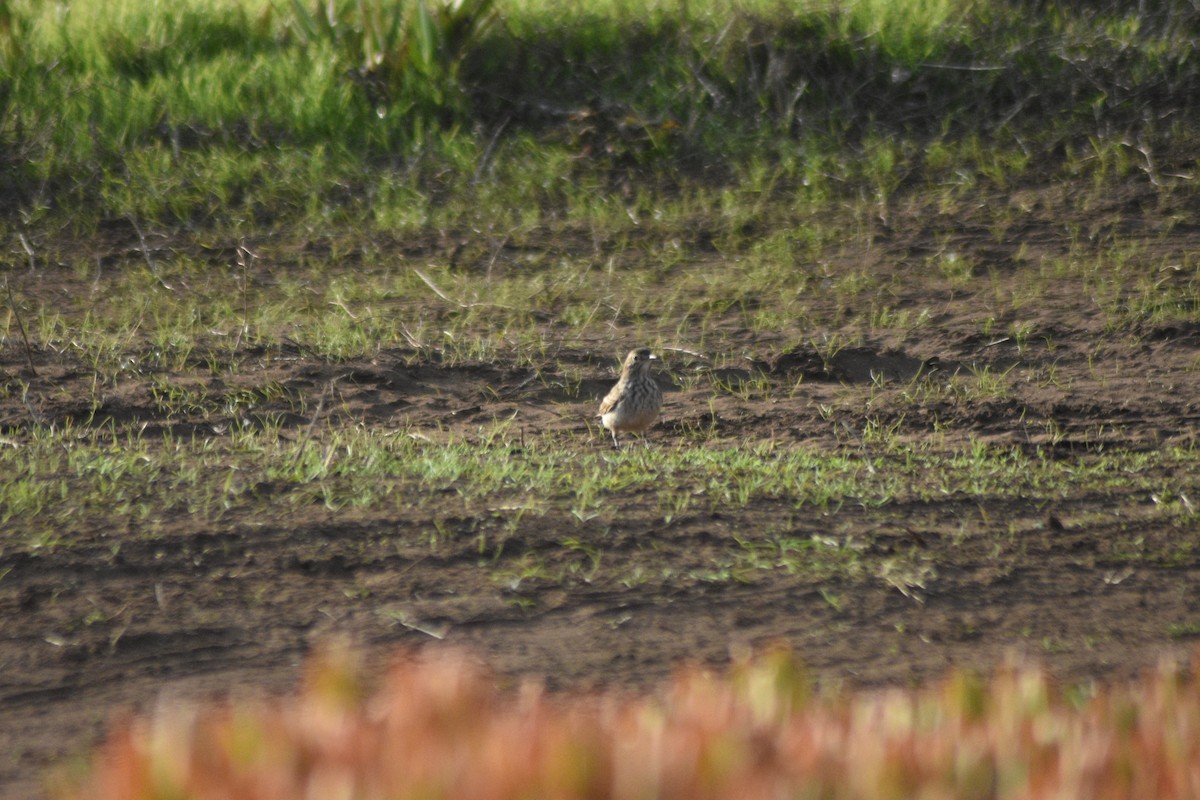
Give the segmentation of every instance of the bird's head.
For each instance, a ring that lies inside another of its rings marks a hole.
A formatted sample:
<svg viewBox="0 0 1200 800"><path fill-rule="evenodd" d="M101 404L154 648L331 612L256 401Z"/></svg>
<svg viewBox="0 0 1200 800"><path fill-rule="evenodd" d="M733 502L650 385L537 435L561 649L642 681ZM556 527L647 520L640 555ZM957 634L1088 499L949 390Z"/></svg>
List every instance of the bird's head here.
<svg viewBox="0 0 1200 800"><path fill-rule="evenodd" d="M652 362L658 360L649 348L644 347L636 349L630 351L626 357L624 364L625 370L647 370Z"/></svg>

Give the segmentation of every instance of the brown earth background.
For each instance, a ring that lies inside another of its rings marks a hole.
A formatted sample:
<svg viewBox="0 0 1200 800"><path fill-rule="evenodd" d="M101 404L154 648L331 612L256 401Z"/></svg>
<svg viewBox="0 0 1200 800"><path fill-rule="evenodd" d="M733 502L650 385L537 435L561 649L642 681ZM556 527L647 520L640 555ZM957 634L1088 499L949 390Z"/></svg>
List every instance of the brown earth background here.
<svg viewBox="0 0 1200 800"><path fill-rule="evenodd" d="M882 511L850 503L795 515L790 524L796 537L856 545L877 566L896 553L921 569L895 581L877 567L852 578L768 569L716 579L704 574L739 532L781 517L780 503L691 513L667 523L641 497L622 498L601 525L576 525L563 510L525 519L500 558L586 567L586 556L561 546L565 535L602 547L605 568L497 584L495 564L481 563L474 526L444 494L414 499L407 512L279 506L277 514L229 515L218 528L177 513L148 536L128 525L76 532L70 548L0 551L0 784L6 797L36 797L45 769L89 751L114 714L172 697L289 689L311 647L329 635L349 635L382 664L396 648L469 648L507 677L542 676L554 690L603 685L649 690L684 659L723 666L733 650L784 640L820 679L867 685L916 683L958 665L987 669L1015 650L1033 655L1066 680L1125 677L1191 646L1200 612L1199 527L1178 509L1200 500L1197 476L1163 471L1164 493L1092 494L1066 491L1058 502L952 491L938 501L898 501ZM829 356L808 343L848 331L817 290L810 303L832 321L823 331L797 326L752 333L735 313L703 348L671 332L661 335L664 418L650 431L651 448L781 448L820 454L871 450L863 431L882 424L903 444L937 439L946 451L981 441L1081 464L1101 452L1195 447L1200 324L1185 320L1113 326L1111 310L1080 277L1045 280L1045 263L1120 239L1133 249L1145 294L1193 285L1200 227L1141 180L1081 212L1064 186L997 193L990 202L1013 211L1018 222L998 237L985 215L898 206L888 221L811 269L860 268L889 285L891 307L930 317L920 329L893 333L883 326ZM314 408L325 391L336 395L324 421L469 441L497 420L511 420L515 438L505 457L523 458L522 441L572 433L597 453L609 444L590 418L622 352L636 344L619 329L548 354L541 368L502 363L445 363L401 348L381 349L373 357L333 364L285 341L243 349L232 378L199 367L166 377L219 392L274 380ZM5 379L29 384L0 403L1 447L18 447L36 424L125 427L199 437L228 436L219 423L157 413L148 377L133 372L108 389L98 413L88 403L95 375L70 351L35 350L33 377L22 345L10 337L0 356ZM933 405L914 405L902 396L919 382L952 383L985 367L1004 378L1006 390L992 397L946 393ZM33 281L13 282L27 306L105 289L51 263ZM135 234L116 225L101 239L76 245L112 273L142 260ZM433 240L374 243L394 270L418 267L456 244ZM1042 298L982 334L979 321L1037 280ZM928 268L930 255L950 250L972 260L974 278L955 283ZM672 563L677 577L628 585L604 577ZM280 402L284 437L302 438L313 421ZM754 391L723 391L681 379L699 372ZM566 366L586 375L577 393L557 382ZM433 527L453 533L432 553L426 542ZM262 270L290 269L283 249ZM166 240L164 249L195 250L187 241ZM267 483L254 489L264 499L282 488ZM555 321L546 319L543 337L555 341ZM519 255L503 249L497 270ZM723 256L696 248L709 265ZM1007 334L1019 322L1025 341Z"/></svg>

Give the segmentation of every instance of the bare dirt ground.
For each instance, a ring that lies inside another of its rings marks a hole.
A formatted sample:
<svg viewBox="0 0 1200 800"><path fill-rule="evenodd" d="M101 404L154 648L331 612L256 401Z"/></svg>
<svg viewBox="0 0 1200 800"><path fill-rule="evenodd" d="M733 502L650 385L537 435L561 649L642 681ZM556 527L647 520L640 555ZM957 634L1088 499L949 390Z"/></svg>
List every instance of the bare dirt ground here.
<svg viewBox="0 0 1200 800"><path fill-rule="evenodd" d="M1126 676L1194 643L1176 627L1200 622L1200 552L1190 549L1198 532L1160 524L1149 495L1067 497L1054 505L956 493L939 502L899 504L882 518L849 508L795 520L797 535L859 536L874 556L917 548L935 568L917 601L876 575L829 581L765 569L748 581L524 582L516 592L499 585L479 563L473 537L431 555L416 539L444 511L435 497L409 514L281 509L278 519L232 517L217 531L180 515L151 538L107 529L51 553L0 553L0 795L36 797L43 770L91 747L114 712L151 705L162 695L202 695L246 688L285 690L312 644L328 634L350 634L381 660L395 647L470 647L506 676L540 675L556 688L608 684L648 689L685 658L721 666L733 648L785 640L823 679L871 684L920 681L958 664L987 668L1013 649L1033 653L1064 678ZM928 324L909 334L879 334L826 360L804 342L821 332L790 330L759 336L730 324L727 342L742 347L726 379L749 378L761 371L776 392L760 398L714 393L707 383L685 391L677 378L701 362L677 351L664 351L667 406L651 437L657 447L675 447L696 425L715 429L703 447L739 448L773 438L778 445L830 452L864 446L857 434L872 420L893 424L904 441L944 435L947 448L975 439L1042 451L1057 459L1086 458L1099 447L1137 451L1193 443L1200 414L1200 324L1184 321L1110 326L1111 315L1076 278L1049 283L1038 303L1000 320L991 336L979 327L1000 298L1021 293L1046 258L1064 254L1072 231L1101 240L1115 230L1138 245L1148 280L1171 288L1196 278L1170 266L1200 245L1200 227L1162 224L1166 215L1126 197L1084 219L1057 220L1022 201L1025 221L1002 237L962 219L880 227L869 249L847 250L830 269L850 265L895 275L894 307L931 315ZM555 357L589 371L579 396L571 396L527 370L503 364L405 364L409 353L384 351L370 361L330 364L287 345L247 352L236 378L253 385L271 379L314 398L337 376L342 411L367 425L448 430L469 437L482 423L513 416L526 437L588 429L588 416L613 378L610 364L629 343L616 339ZM697 564L755 519L756 511L694 514L669 526L634 506L604 534L605 573L617 574L653 553ZM43 420L85 419L92 374L68 354L41 352L28 397ZM922 369L946 377L983 365L1009 376L1008 391L998 398L966 397L917 408L899 402L904 386ZM147 380L134 376L113 390L96 420L181 431L188 422L156 418ZM563 515L531 518L505 552L560 559ZM976 260L976 278L959 287L926 278L929 253L948 246ZM16 396L0 405L4 434L18 441L34 412ZM6 376L23 372L25 352L11 341L0 357ZM1190 500L1200 502L1197 476L1163 474L1163 484L1195 488ZM77 288L65 274L40 284L47 295ZM1027 323L1027 342L1005 338L1013 322ZM199 370L172 378L203 383L222 380ZM1130 558L1132 547L1173 557ZM75 624L98 609L105 622ZM290 431L298 437L307 419L295 418ZM196 436L221 435L197 423Z"/></svg>

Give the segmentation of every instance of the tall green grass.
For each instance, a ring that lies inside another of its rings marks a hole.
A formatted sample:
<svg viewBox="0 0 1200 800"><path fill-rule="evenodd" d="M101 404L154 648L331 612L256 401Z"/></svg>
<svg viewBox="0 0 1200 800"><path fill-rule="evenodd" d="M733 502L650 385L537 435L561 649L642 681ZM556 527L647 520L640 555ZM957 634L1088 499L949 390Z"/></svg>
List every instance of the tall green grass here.
<svg viewBox="0 0 1200 800"><path fill-rule="evenodd" d="M834 193L893 187L925 167L920 154L942 143L942 158L931 177L983 169L953 143L979 136L990 150L1024 152L1028 169L1064 161L1087 141L1139 141L1149 148L1197 138L1188 110L1200 87L1200 67L1190 55L1200 26L1200 11L1177 1L1139 12L1115 3L1082 7L1049 3L859 0L834 3L592 2L564 7L539 0L451 4L360 0L227 0L215 3L82 0L68 4L7 0L0 7L0 165L8 187L0 224L35 229L46 216L87 228L104 218L128 216L186 227L321 219L323 209L336 208L349 219L390 225L429 221L400 209L413 203L437 208L496 183L542 207L556 204L563 181L613 188L629 174L661 190L739 184L757 161L774 165L768 191L822 200ZM876 160L879 137L892 141L896 158ZM488 213L513 205L509 195Z"/></svg>

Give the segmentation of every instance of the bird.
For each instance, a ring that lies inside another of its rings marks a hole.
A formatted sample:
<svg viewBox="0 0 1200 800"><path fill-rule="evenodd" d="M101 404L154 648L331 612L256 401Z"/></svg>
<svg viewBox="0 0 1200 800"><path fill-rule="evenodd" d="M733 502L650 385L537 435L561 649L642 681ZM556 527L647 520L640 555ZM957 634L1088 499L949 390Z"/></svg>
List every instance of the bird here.
<svg viewBox="0 0 1200 800"><path fill-rule="evenodd" d="M652 362L658 360L649 348L642 347L630 351L625 358L620 378L601 402L598 415L603 425L612 435L614 447L619 448L618 433L625 432L642 434L657 420L662 404L662 392L650 372Z"/></svg>

